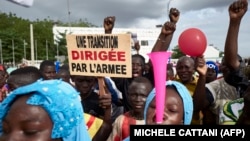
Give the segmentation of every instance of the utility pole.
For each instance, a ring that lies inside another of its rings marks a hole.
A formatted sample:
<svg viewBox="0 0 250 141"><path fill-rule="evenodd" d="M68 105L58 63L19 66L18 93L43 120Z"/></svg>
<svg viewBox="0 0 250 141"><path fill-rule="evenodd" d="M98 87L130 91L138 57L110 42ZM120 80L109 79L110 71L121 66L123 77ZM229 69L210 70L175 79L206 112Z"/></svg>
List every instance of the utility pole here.
<svg viewBox="0 0 250 141"><path fill-rule="evenodd" d="M48 44L46 39L46 60L48 60Z"/></svg>
<svg viewBox="0 0 250 141"><path fill-rule="evenodd" d="M12 48L13 60L13 67L15 67L15 52L14 43L14 39L12 39Z"/></svg>
<svg viewBox="0 0 250 141"><path fill-rule="evenodd" d="M30 24L30 38L31 42L30 40L31 44L31 65L34 66L35 66L34 61L34 46L33 33L33 26L34 25Z"/></svg>
<svg viewBox="0 0 250 141"><path fill-rule="evenodd" d="M0 45L1 57L1 64L3 64L3 58L2 53L3 55L2 50L2 40L0 38Z"/></svg>
<svg viewBox="0 0 250 141"><path fill-rule="evenodd" d="M26 59L26 42L27 41L23 40L24 48L24 59Z"/></svg>
<svg viewBox="0 0 250 141"><path fill-rule="evenodd" d="M71 23L70 16L71 12L70 11L69 0L67 0L67 3L68 15L69 29L70 33L71 31Z"/></svg>
<svg viewBox="0 0 250 141"><path fill-rule="evenodd" d="M37 41L36 39L35 42L35 59L36 61L35 61L37 65Z"/></svg>

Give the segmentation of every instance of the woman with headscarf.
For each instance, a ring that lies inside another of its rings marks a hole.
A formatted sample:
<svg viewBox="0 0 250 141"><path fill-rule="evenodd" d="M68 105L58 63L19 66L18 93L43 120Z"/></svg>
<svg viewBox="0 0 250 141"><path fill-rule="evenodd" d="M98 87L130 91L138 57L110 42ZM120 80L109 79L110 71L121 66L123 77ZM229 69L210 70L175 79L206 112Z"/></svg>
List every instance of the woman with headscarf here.
<svg viewBox="0 0 250 141"><path fill-rule="evenodd" d="M191 123L192 118L193 114L193 101L191 96L189 92L185 86L181 83L176 81L166 81L165 86L166 84L166 92L164 108L164 114L162 125L190 125ZM157 124L156 121L156 102L155 97L156 93L155 89L153 89L148 96L146 102L144 110L144 114L145 124L151 124L149 125ZM125 141L130 141L129 137L124 140Z"/></svg>
<svg viewBox="0 0 250 141"><path fill-rule="evenodd" d="M0 104L0 130L1 140L23 140L27 141L32 140L55 141L91 141L85 123L83 114L84 112L80 101L80 97L78 92L69 84L63 81L59 80L50 80L44 81L40 80L31 84L24 86L18 88L11 92L7 98Z"/></svg>
<svg viewBox="0 0 250 141"><path fill-rule="evenodd" d="M191 121L193 114L193 101L191 96L187 89L184 85L179 82L175 81L166 81L166 92L164 110L164 115L162 124L167 125L188 125L192 122ZM146 122L146 124L157 124L155 120L156 112L156 102L155 97L156 93L155 89L153 89L147 98L144 110L144 118Z"/></svg>

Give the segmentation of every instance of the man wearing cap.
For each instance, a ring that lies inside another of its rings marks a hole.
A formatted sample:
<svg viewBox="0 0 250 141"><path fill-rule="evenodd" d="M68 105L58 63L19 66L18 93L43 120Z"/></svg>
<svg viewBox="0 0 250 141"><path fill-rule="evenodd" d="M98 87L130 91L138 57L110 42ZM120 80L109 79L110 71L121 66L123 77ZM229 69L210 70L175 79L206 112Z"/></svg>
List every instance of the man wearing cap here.
<svg viewBox="0 0 250 141"><path fill-rule="evenodd" d="M219 69L218 68L217 64L215 62L211 61L207 61L206 63L207 67L206 82L207 83L211 82L217 79Z"/></svg>

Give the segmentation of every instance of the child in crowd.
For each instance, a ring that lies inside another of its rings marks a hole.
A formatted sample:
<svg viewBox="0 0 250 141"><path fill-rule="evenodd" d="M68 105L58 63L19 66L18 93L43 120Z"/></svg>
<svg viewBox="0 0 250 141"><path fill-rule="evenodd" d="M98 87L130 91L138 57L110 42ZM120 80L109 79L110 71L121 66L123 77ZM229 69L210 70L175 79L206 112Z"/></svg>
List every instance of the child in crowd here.
<svg viewBox="0 0 250 141"><path fill-rule="evenodd" d="M146 99L149 93L152 89L153 87L151 83L147 78L143 77L135 77L129 86L128 91L128 98L132 108L131 110L123 114L118 117L117 118L113 124L113 129L108 139L108 141L120 141L124 139L130 135L130 125L133 125L144 124L145 122L143 115L144 106L145 106Z"/></svg>
<svg viewBox="0 0 250 141"><path fill-rule="evenodd" d="M43 75L43 79L45 80L56 79L56 66L54 62L50 60L43 60L40 65L40 68L39 69L42 75Z"/></svg>
<svg viewBox="0 0 250 141"><path fill-rule="evenodd" d="M10 92L11 91L12 91L17 88L22 86L30 84L42 78L42 74L40 73L39 69L33 66L25 66L27 67L19 68L11 72L8 79L7 80L7 84Z"/></svg>

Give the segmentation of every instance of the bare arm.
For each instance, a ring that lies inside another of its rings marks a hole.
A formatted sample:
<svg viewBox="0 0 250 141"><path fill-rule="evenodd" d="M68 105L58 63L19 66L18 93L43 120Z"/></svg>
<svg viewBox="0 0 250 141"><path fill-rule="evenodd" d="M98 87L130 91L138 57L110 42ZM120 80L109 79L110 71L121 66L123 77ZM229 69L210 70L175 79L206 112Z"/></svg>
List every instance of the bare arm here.
<svg viewBox="0 0 250 141"><path fill-rule="evenodd" d="M102 125L96 134L93 138L92 141L106 141L109 136L110 132L111 134L112 129L112 125L104 121L103 120L103 124Z"/></svg>
<svg viewBox="0 0 250 141"><path fill-rule="evenodd" d="M205 88L206 80L206 76L207 68L206 63L204 57L205 56L200 56L202 57L197 57L195 61L196 70L199 74L199 78L193 96L194 108L194 112L198 112L209 106L209 103L206 97L206 92Z"/></svg>
<svg viewBox="0 0 250 141"><path fill-rule="evenodd" d="M162 25L161 33L160 33L156 42L152 50L152 52L163 51L169 50L168 49L170 44L173 36L173 34L176 28L176 23L178 22L180 14L179 10L175 8L171 8L169 16L170 20L170 21L164 23L163 27Z"/></svg>
<svg viewBox="0 0 250 141"><path fill-rule="evenodd" d="M104 113L103 122L100 128L93 138L92 141L106 141L108 137L112 130L111 112L111 105L112 99L111 95L106 86L106 84L104 84L105 86L104 88L105 94L100 94L99 97L99 105L104 109ZM106 17L103 22L103 26L105 31L105 34L112 34L112 32L114 25L115 21L115 17L113 16L108 16L110 17ZM104 77L103 80L104 82Z"/></svg>
<svg viewBox="0 0 250 141"><path fill-rule="evenodd" d="M238 50L238 36L241 20L244 15L246 12L248 7L248 3L247 0L240 0L233 2L229 7L229 18L230 16L229 26L227 34L226 39L224 50L225 51L224 60L225 65L234 70L235 70L239 67L240 63L237 56Z"/></svg>

